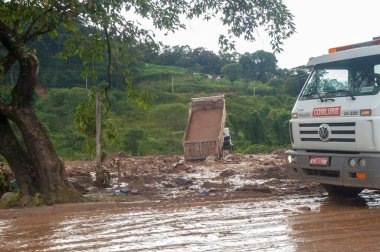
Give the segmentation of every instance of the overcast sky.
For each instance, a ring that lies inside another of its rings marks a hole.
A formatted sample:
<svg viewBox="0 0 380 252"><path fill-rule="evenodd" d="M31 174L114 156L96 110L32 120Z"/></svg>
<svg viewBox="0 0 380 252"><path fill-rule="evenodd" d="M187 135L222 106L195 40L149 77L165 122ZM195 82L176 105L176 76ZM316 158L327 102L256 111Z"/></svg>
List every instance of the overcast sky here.
<svg viewBox="0 0 380 252"><path fill-rule="evenodd" d="M358 1L338 0L320 0L316 1L308 0L283 0L294 16L294 20L297 31L292 37L284 41L283 47L284 51L276 56L278 60L278 66L282 68L290 68L306 64L308 59L311 57L327 53L328 48L371 40L373 37L380 36L379 20L380 14L380 1L376 0L362 0ZM217 53L219 48L218 41L218 37L220 33L225 33L226 28L221 25L216 21L205 22L205 21L196 20L186 23L187 30L178 31L166 37L158 34L158 38L168 45L189 45L193 48L200 47L204 47ZM238 40L237 49L238 53L253 52L260 50L272 51L269 42L264 32L260 32L257 37L257 41L253 44Z"/></svg>

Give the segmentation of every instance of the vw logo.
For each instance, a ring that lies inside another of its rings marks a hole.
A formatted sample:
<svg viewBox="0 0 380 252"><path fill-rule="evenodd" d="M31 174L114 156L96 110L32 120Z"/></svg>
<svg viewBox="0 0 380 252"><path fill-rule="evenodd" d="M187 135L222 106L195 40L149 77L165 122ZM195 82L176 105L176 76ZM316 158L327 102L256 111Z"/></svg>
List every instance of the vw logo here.
<svg viewBox="0 0 380 252"><path fill-rule="evenodd" d="M318 131L319 136L321 141L325 142L329 140L330 138L330 128L328 124L321 124Z"/></svg>

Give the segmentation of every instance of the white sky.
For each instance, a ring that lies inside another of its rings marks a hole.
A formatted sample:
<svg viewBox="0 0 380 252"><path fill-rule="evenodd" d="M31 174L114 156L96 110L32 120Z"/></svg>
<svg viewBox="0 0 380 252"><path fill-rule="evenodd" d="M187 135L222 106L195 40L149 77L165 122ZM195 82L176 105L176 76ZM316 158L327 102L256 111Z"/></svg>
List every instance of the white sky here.
<svg viewBox="0 0 380 252"><path fill-rule="evenodd" d="M278 62L278 66L282 68L290 68L306 64L309 58L323 54L326 54L328 49L332 47L367 41L375 37L380 35L379 19L380 15L380 1L376 0L362 0L358 1L348 0L283 0L294 16L294 21L297 31L292 37L284 41L283 47L284 51L276 55ZM220 33L226 33L226 28L216 21L204 21L196 20L186 24L188 30L181 30L167 36L156 34L158 39L171 46L178 45L188 45L192 48L201 47L211 50L217 53L219 49L218 38ZM257 41L253 44L238 40L236 49L239 53L250 52L261 50L271 51L269 40L264 33L260 32L257 37Z"/></svg>

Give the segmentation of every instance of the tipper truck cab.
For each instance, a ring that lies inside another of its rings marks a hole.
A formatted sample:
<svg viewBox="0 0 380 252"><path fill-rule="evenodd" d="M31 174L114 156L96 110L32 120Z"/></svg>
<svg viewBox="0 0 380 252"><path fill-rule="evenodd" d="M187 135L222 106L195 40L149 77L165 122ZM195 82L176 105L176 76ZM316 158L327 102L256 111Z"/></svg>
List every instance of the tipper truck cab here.
<svg viewBox="0 0 380 252"><path fill-rule="evenodd" d="M292 177L303 180L321 183L330 194L358 195L364 188L375 189L380 189L380 51L380 36L370 41L362 43L337 47L329 49L329 54L311 58L307 64L312 70L295 103L289 125L292 149L286 152L288 174Z"/></svg>

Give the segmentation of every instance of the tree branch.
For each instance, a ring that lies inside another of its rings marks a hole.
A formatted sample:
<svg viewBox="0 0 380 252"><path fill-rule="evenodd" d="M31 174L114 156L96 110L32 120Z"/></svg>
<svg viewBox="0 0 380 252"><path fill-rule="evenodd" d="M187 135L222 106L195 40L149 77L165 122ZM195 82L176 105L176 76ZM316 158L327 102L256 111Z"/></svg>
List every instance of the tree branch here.
<svg viewBox="0 0 380 252"><path fill-rule="evenodd" d="M15 86L12 91L12 98L11 105L31 106L33 98L33 93L36 83L37 72L38 66L38 61L36 56L30 51L26 48L18 36L13 33L4 23L0 21L0 41L13 57L14 56L20 64L20 70L18 80Z"/></svg>
<svg viewBox="0 0 380 252"><path fill-rule="evenodd" d="M111 102L108 96L108 91L111 87L111 66L112 60L111 55L112 57L112 51L110 39L107 26L105 24L104 29L107 45L108 62L107 69L108 85L105 90L105 95L109 105L107 109L107 112L111 107Z"/></svg>
<svg viewBox="0 0 380 252"><path fill-rule="evenodd" d="M0 22L0 41L3 45L16 59L20 61L21 59L21 54L19 45L18 47L19 41L19 39L18 39L16 34L11 30L1 21Z"/></svg>
<svg viewBox="0 0 380 252"><path fill-rule="evenodd" d="M4 76L11 68L16 61L16 59L12 54L8 53L9 54L1 59L0 60L0 75L2 75ZM1 82L0 84L1 86Z"/></svg>
<svg viewBox="0 0 380 252"><path fill-rule="evenodd" d="M48 14L51 10L52 12L52 8L48 8L48 9L39 15L35 16L37 17L33 19L26 32L22 35L22 39L24 42L24 43L28 41L30 38L35 37L33 36L35 35L31 34L31 30L32 30L34 26L37 22L39 20L44 16Z"/></svg>
<svg viewBox="0 0 380 252"><path fill-rule="evenodd" d="M0 118L3 115L9 117L13 116L11 114L11 107L7 104L0 102Z"/></svg>

